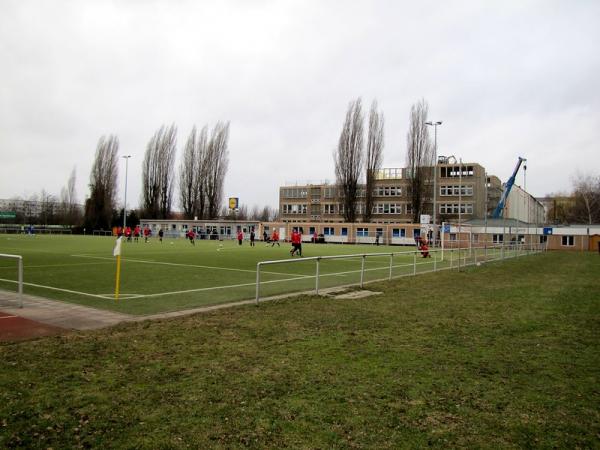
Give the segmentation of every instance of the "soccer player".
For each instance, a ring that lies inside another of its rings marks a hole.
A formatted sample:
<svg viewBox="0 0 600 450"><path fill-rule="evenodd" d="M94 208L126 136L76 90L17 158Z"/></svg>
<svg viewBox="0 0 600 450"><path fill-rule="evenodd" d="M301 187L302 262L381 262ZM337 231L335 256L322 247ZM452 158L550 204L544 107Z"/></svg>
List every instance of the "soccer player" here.
<svg viewBox="0 0 600 450"><path fill-rule="evenodd" d="M275 230L274 228L271 239L273 248L276 243L280 248L279 237L279 233L276 228Z"/></svg>
<svg viewBox="0 0 600 450"><path fill-rule="evenodd" d="M292 249L290 251L292 257L296 253L300 256L302 256L301 245L301 236L300 232L295 229L294 229L291 236Z"/></svg>
<svg viewBox="0 0 600 450"><path fill-rule="evenodd" d="M250 247L255 246L255 235L254 228L252 228L250 234Z"/></svg>
<svg viewBox="0 0 600 450"><path fill-rule="evenodd" d="M162 228L161 228L158 233L159 238L159 242L162 243L163 241L164 232Z"/></svg>
<svg viewBox="0 0 600 450"><path fill-rule="evenodd" d="M237 234L237 237L239 245L241 246L243 241L243 233L241 229L240 229Z"/></svg>
<svg viewBox="0 0 600 450"><path fill-rule="evenodd" d="M140 232L140 228L139 225L136 225L135 229L134 227L134 242L138 243L139 241Z"/></svg>
<svg viewBox="0 0 600 450"><path fill-rule="evenodd" d="M148 243L148 239L150 232L150 231L148 227L149 226L145 226L144 230L143 231L145 242L146 243Z"/></svg>
<svg viewBox="0 0 600 450"><path fill-rule="evenodd" d="M187 234L188 239L189 239L191 244L195 246L195 233L193 229L190 229Z"/></svg>
<svg viewBox="0 0 600 450"><path fill-rule="evenodd" d="M420 240L420 245L419 249L421 252L423 258L426 258L431 257L428 250L427 240L423 239Z"/></svg>

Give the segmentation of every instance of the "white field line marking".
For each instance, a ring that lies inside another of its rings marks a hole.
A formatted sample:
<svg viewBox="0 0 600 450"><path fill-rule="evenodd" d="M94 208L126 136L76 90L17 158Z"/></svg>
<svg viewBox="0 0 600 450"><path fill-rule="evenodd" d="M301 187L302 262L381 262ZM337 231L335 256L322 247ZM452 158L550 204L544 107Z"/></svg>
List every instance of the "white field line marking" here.
<svg viewBox="0 0 600 450"><path fill-rule="evenodd" d="M0 321L2 319L7 319L19 317L14 315L8 315L10 316L6 316L0 317Z"/></svg>
<svg viewBox="0 0 600 450"><path fill-rule="evenodd" d="M143 296L143 294L130 294L120 292L119 297L121 299L131 299L138 298ZM107 299L114 299L114 293L109 293L111 294L99 294L97 295Z"/></svg>
<svg viewBox="0 0 600 450"><path fill-rule="evenodd" d="M105 299L102 295L93 294L77 291L59 288L54 287L50 286L36 284L27 282L23 282L23 285L31 286L36 287L52 290L70 293L81 295L98 298ZM18 284L18 281L5 279L0 279L0 281L8 282L11 283Z"/></svg>
<svg viewBox="0 0 600 450"><path fill-rule="evenodd" d="M256 286L256 282L252 282L250 283L246 283L231 285L217 286L202 288L191 289L178 291L167 292L152 294L140 294L138 298L143 298L156 297L179 294L197 292L234 288L241 287ZM301 276L279 280L274 280L261 282L261 285L264 284L276 283L285 282L314 277L315 276Z"/></svg>
<svg viewBox="0 0 600 450"><path fill-rule="evenodd" d="M183 267L212 269L230 271L243 272L256 274L256 270L230 268L214 266L199 265L193 264L174 263L154 261L150 260L146 260L127 258L122 258L122 261L127 262L137 262L147 264L165 265ZM70 255L74 257L108 260L114 261L114 258L107 257L103 257L87 255ZM276 275L287 276L292 275L288 273L262 271L261 273Z"/></svg>
<svg viewBox="0 0 600 450"><path fill-rule="evenodd" d="M96 263L90 263L68 264L59 264L37 265L24 265L23 269L36 268L59 267L79 266L86 265L106 265L111 263L98 262ZM0 269L1 269L12 268L8 266L7 266L5 267L0 267Z"/></svg>

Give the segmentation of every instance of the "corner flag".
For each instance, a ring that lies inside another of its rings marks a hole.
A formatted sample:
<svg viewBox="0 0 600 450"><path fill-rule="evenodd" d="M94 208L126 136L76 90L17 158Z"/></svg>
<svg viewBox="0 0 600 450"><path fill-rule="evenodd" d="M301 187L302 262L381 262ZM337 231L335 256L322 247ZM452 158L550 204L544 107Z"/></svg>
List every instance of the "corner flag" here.
<svg viewBox="0 0 600 450"><path fill-rule="evenodd" d="M122 236L116 240L115 246L113 250L113 256L117 257L116 279L115 292L115 300L118 300L119 296L120 276L120 270L121 252Z"/></svg>
<svg viewBox="0 0 600 450"><path fill-rule="evenodd" d="M113 250L113 256L120 256L121 254L121 247L122 237L120 237L116 240L115 245L115 246Z"/></svg>

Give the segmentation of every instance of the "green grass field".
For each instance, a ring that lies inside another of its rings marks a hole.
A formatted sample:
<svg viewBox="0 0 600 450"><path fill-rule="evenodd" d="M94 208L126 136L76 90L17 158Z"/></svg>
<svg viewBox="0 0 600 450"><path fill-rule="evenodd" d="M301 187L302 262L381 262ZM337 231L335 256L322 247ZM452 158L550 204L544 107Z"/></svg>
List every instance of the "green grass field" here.
<svg viewBox="0 0 600 450"><path fill-rule="evenodd" d="M465 269L431 273L370 285L383 295L353 300L306 296L265 303L259 308L249 305L175 319L125 324L110 329L0 345L0 448L422 448L598 448L600 444L600 258L597 254L554 252Z"/></svg>
<svg viewBox="0 0 600 450"><path fill-rule="evenodd" d="M240 247L236 241L198 241L194 247L185 239L165 240L161 245L155 237L147 243L124 243L121 270L120 300L114 301L116 260L112 255L114 239L109 237L0 235L0 253L23 255L24 261L25 292L49 298L133 314L149 314L255 298L257 262L271 260L290 260L289 244L272 247L259 242L252 248L247 241ZM307 261L266 266L261 272L261 296L269 296L315 289L315 261ZM320 287L324 288L360 282L361 257L339 260L320 261ZM383 252L409 252L414 249L403 247L303 244L303 255L307 257ZM388 278L390 261L388 256L368 258L365 263L365 281ZM16 266L14 260L0 259L0 289L15 290ZM445 261L439 261L440 255L434 254L435 258L417 259L417 273L449 266L458 256L447 254ZM392 264L392 273L394 277L413 273L413 254L395 255Z"/></svg>

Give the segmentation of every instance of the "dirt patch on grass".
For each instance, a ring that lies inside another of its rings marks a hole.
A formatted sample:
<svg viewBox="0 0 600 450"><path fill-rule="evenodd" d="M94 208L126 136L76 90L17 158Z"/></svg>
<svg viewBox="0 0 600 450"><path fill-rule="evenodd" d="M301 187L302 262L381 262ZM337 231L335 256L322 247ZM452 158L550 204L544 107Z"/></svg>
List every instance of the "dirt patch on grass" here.
<svg viewBox="0 0 600 450"><path fill-rule="evenodd" d="M46 336L58 335L67 332L62 328L45 324L6 313L0 312L0 342L8 342L21 341Z"/></svg>

